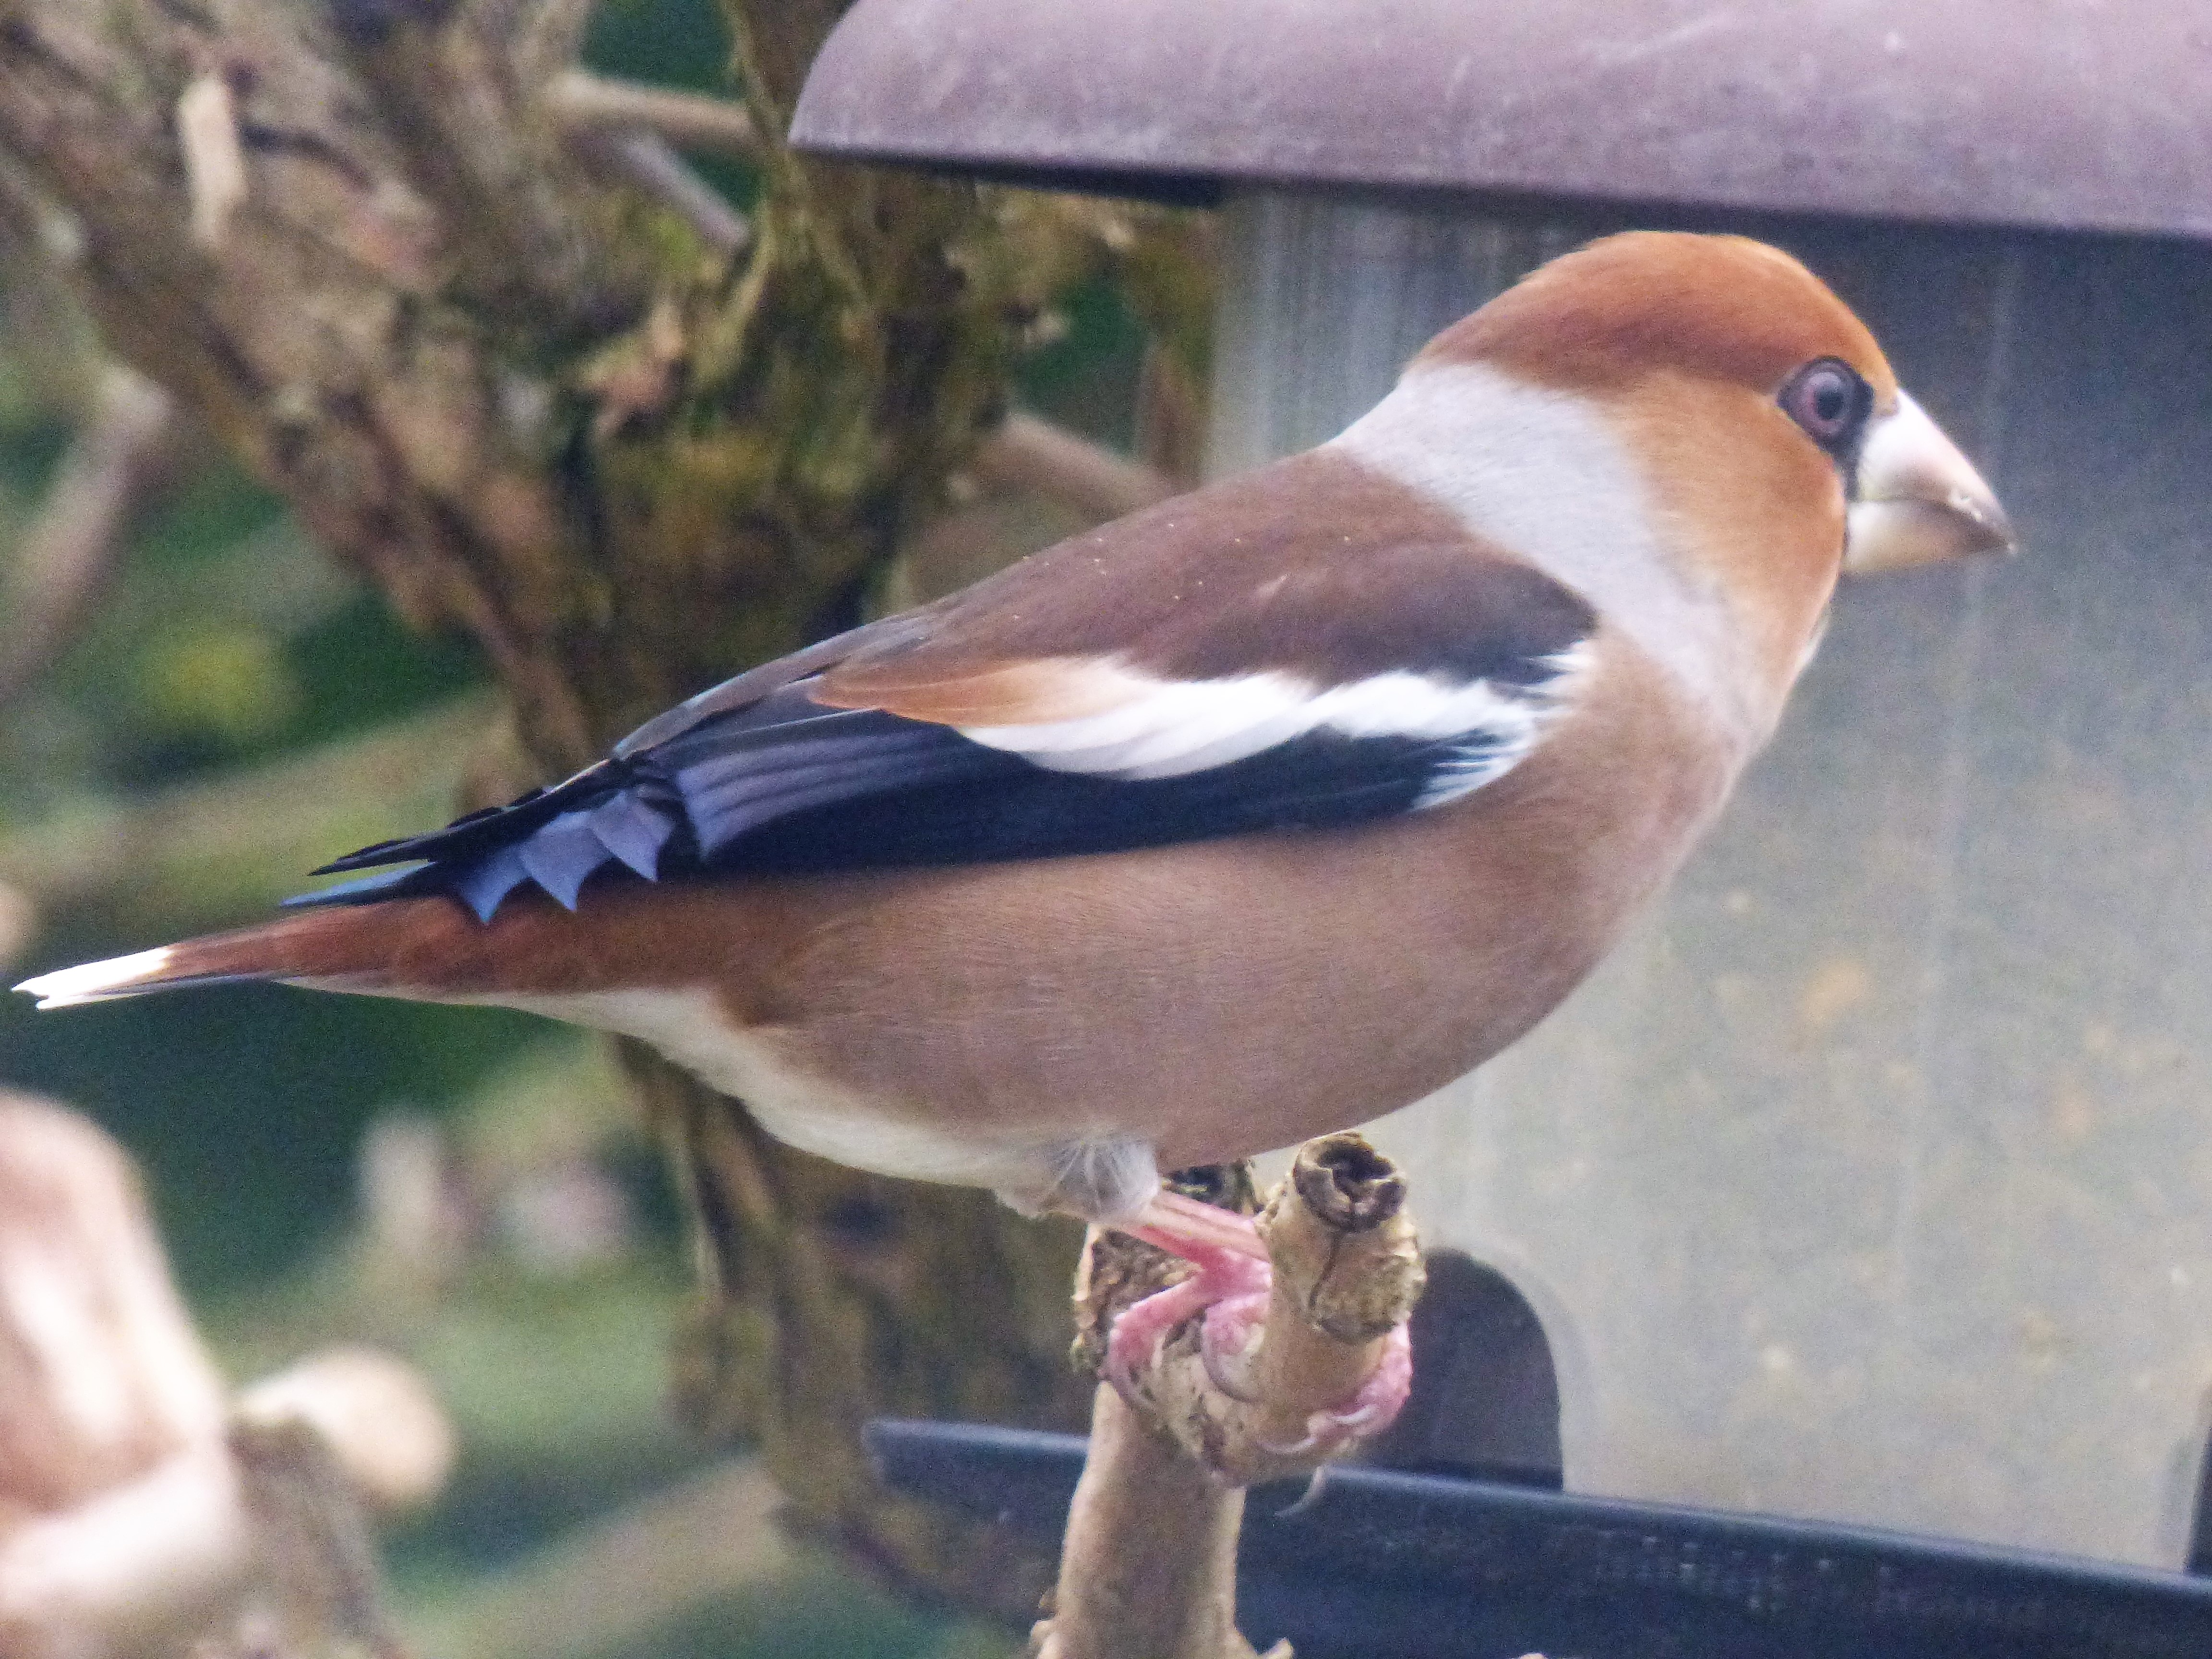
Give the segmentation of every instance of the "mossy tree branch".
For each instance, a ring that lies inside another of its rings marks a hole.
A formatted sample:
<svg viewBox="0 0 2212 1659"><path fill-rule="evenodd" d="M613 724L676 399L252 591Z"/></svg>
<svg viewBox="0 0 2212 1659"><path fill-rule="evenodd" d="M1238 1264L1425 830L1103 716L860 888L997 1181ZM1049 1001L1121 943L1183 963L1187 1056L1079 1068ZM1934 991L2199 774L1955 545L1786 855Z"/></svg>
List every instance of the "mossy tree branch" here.
<svg viewBox="0 0 2212 1659"><path fill-rule="evenodd" d="M1002 410L1020 331L1075 274L1141 246L1121 210L799 161L778 143L805 66L841 8L838 0L728 0L749 106L763 137L750 237L741 251L709 246L684 218L572 154L546 90L571 67L584 7L566 0L208 0L190 7L150 0L0 0L0 205L21 224L64 225L72 281L116 355L165 387L280 492L332 553L374 579L416 625L465 630L482 645L511 697L519 741L542 774L559 774L657 708L845 617ZM649 1060L641 1081L693 1185L720 1294L687 1352L698 1415L759 1442L799 1516L897 1574L1013 1611L1025 1592L960 1533L877 1492L857 1443L859 1423L881 1409L1066 1423L1081 1405L1058 1357L1071 1237L1018 1221L977 1194L902 1187L829 1169L769 1142L738 1112ZM195 120L228 107L245 185L198 229L177 111L196 86Z"/></svg>

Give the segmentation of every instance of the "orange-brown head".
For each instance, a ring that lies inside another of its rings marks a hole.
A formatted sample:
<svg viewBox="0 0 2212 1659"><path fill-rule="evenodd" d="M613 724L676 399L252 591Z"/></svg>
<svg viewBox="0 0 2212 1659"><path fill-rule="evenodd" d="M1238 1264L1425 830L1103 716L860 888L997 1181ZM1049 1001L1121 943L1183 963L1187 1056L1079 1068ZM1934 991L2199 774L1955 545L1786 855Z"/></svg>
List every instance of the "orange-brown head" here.
<svg viewBox="0 0 2212 1659"><path fill-rule="evenodd" d="M1686 577L1724 596L1763 678L1784 690L1808 651L1838 573L1890 569L2012 546L2012 532L1990 487L1899 385L1873 335L1845 304L1788 253L1743 237L1642 231L1605 238L1550 263L1429 343L1410 373L1459 365L1495 372L1592 406L1623 440L1657 520L1660 545Z"/></svg>
<svg viewBox="0 0 2212 1659"><path fill-rule="evenodd" d="M1771 401L1793 371L1823 356L1841 360L1870 384L1879 404L1894 400L1896 378L1870 332L1849 308L1796 260L1775 247L1740 236L1635 231L1599 240L1540 267L1478 312L1440 333L1423 352L1423 359L1486 362L1546 385L1603 394L1620 394L1656 377L1733 386Z"/></svg>

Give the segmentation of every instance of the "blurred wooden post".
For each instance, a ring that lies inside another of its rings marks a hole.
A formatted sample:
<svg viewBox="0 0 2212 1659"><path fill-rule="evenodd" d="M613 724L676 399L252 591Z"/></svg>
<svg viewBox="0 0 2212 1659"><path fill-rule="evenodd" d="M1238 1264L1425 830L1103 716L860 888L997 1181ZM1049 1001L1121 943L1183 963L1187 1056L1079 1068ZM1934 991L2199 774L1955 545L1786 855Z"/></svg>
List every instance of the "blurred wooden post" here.
<svg viewBox="0 0 2212 1659"><path fill-rule="evenodd" d="M400 1650L378 1606L379 1580L362 1507L418 1504L441 1485L451 1456L450 1431L418 1379L394 1360L356 1352L323 1355L248 1391L234 1409L175 1293L135 1174L119 1147L87 1121L56 1105L20 1096L0 1096L0 1652L11 1659L121 1659L193 1650L216 1659L248 1651L289 1659L348 1648L381 1656Z"/></svg>

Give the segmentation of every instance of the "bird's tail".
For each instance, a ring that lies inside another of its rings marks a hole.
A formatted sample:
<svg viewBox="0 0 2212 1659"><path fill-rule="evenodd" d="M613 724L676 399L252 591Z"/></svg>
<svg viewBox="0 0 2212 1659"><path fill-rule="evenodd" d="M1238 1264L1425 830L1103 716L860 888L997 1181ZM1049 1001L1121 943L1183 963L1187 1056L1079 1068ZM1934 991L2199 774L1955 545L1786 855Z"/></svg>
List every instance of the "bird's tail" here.
<svg viewBox="0 0 2212 1659"><path fill-rule="evenodd" d="M67 1007L193 985L268 980L306 980L335 988L380 991L393 955L394 933L413 918L399 914L420 908L444 915L453 908L443 899L399 900L374 907L308 910L245 929L197 938L40 975L13 988L36 998L40 1009Z"/></svg>

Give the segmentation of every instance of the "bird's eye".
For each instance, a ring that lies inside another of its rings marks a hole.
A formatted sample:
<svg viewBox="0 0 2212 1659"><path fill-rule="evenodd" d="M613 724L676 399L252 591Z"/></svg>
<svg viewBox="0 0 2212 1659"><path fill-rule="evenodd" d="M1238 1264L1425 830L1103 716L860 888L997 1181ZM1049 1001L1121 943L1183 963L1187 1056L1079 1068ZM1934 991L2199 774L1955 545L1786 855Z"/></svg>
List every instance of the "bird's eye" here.
<svg viewBox="0 0 2212 1659"><path fill-rule="evenodd" d="M1847 448L1855 441L1872 406L1872 389L1852 368L1836 359L1820 359L1798 370L1783 388L1778 400L1784 411L1823 448L1834 452Z"/></svg>

